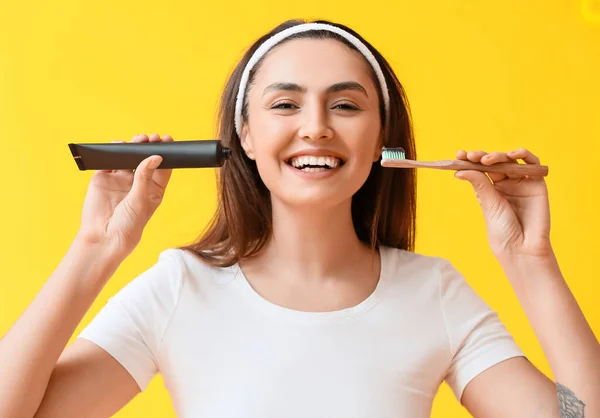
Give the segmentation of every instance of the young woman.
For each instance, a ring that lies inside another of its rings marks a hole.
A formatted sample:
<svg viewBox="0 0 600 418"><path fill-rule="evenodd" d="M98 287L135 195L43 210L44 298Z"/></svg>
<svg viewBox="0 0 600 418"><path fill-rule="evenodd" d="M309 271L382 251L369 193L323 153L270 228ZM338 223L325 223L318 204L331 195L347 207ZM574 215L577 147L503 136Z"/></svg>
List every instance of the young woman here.
<svg viewBox="0 0 600 418"><path fill-rule="evenodd" d="M163 198L171 171L158 169L160 157L146 158L134 172L94 172L83 207L81 228L64 259L37 296L0 343L0 415L4 417L109 417L125 405L160 371L179 417L379 417L427 418L440 383L446 380L461 403L476 417L600 417L600 350L596 339L562 277L550 243L548 197L543 178L508 178L504 175L462 171L455 176L472 183L485 216L490 245L521 302L551 366L556 385L527 361L500 321L447 260L414 253L415 209L415 179L413 170L382 168L378 162L382 147L404 147L408 158L416 157L408 106L401 86L384 57L350 28L327 22L308 23L293 21L284 23L258 40L247 52L228 81L221 104L219 138L232 149L232 156L220 171L219 208L207 232L193 245L165 250L157 262L114 296L73 344L64 349L73 332L109 278L140 241L142 231ZM459 151L456 157L489 165L501 162L539 164L539 159L526 149L505 152ZM172 141L171 137L136 135L132 141Z"/></svg>

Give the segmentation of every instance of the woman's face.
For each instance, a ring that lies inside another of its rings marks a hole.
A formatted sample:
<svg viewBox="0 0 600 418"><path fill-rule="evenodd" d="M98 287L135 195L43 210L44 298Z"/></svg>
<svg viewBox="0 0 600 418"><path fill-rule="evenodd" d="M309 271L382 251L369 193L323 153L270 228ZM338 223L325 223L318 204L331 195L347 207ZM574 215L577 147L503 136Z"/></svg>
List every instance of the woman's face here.
<svg viewBox="0 0 600 418"><path fill-rule="evenodd" d="M320 207L335 205L351 199L367 179L374 161L378 161L381 151L379 102L376 86L371 78L369 65L361 55L340 42L332 39L322 40L305 38L288 41L269 52L258 70L253 84L248 93L248 123L243 126L242 144L248 156L256 161L260 176L271 193L272 199L278 199L292 206L320 205Z"/></svg>

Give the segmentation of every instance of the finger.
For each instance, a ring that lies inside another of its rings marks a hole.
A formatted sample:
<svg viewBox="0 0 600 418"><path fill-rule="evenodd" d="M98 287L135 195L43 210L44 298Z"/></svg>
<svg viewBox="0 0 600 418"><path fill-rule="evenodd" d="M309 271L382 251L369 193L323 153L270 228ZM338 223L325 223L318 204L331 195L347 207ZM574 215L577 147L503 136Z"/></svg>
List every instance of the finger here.
<svg viewBox="0 0 600 418"><path fill-rule="evenodd" d="M143 160L138 166L134 173L134 178L132 188L130 194L131 197L129 203L134 211L139 214L148 212L149 206L152 207L158 206L162 198L164 190L162 187L157 187L153 184L157 166L162 162L162 157L154 155Z"/></svg>
<svg viewBox="0 0 600 418"><path fill-rule="evenodd" d="M142 222L147 222L150 218L160 203L163 193L161 189L152 184L153 172L156 170L153 168L160 159L156 156L152 156L145 159L139 164L134 173L133 185L125 199L131 211L139 217Z"/></svg>
<svg viewBox="0 0 600 418"><path fill-rule="evenodd" d="M164 188L166 187L169 181L172 174L172 169L161 169L159 166L154 175L154 181L159 185ZM165 135L161 138L163 142L173 142L173 138L169 135Z"/></svg>
<svg viewBox="0 0 600 418"><path fill-rule="evenodd" d="M456 155L456 158L460 160L467 160L467 152L464 150L459 150Z"/></svg>
<svg viewBox="0 0 600 418"><path fill-rule="evenodd" d="M467 153L467 158L469 161L476 162L480 162L483 157L488 154L484 151L472 151Z"/></svg>
<svg viewBox="0 0 600 418"><path fill-rule="evenodd" d="M490 165L498 163L502 163L515 162L516 160L510 157L507 153L499 152L492 152L482 157L481 162L482 164L486 165Z"/></svg>
<svg viewBox="0 0 600 418"><path fill-rule="evenodd" d="M484 213L489 213L497 207L499 195L485 173L473 170L463 170L455 172L455 177L462 180L466 180L470 182L476 194L476 196L482 207Z"/></svg>
<svg viewBox="0 0 600 418"><path fill-rule="evenodd" d="M480 162L484 165L492 165L498 163L513 163L516 161L510 158L506 153L500 152L493 152L486 155L482 158ZM495 183L499 182L509 177L503 173L487 173L492 182Z"/></svg>
<svg viewBox="0 0 600 418"><path fill-rule="evenodd" d="M521 159L527 164L540 165L540 159L535 155L526 149L521 147L520 149L514 150L507 153L508 157L515 160ZM513 174L515 175L509 175L508 178L513 179L528 179L531 177L528 175Z"/></svg>
<svg viewBox="0 0 600 418"><path fill-rule="evenodd" d="M161 141L161 137L157 134L151 134L149 137L149 142L159 142Z"/></svg>
<svg viewBox="0 0 600 418"><path fill-rule="evenodd" d="M144 134L138 134L134 136L130 142L134 143L143 142L148 142L149 140L148 136Z"/></svg>
<svg viewBox="0 0 600 418"><path fill-rule="evenodd" d="M487 174L494 184L509 178L506 174L502 173L487 173Z"/></svg>
<svg viewBox="0 0 600 418"><path fill-rule="evenodd" d="M525 148L522 148L515 150L508 153L509 156L514 159L522 159L525 163L530 164L534 164L539 165L540 163L540 159L535 155L526 149Z"/></svg>

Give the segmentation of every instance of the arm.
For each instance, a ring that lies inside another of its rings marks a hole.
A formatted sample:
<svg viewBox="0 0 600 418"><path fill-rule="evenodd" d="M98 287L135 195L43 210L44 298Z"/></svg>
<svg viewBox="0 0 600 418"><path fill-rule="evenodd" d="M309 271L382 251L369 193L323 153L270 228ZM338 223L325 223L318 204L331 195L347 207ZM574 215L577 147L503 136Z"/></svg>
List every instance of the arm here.
<svg viewBox="0 0 600 418"><path fill-rule="evenodd" d="M536 334L552 370L556 384L561 414L569 410L580 411L568 416L583 417L583 405L585 405L585 416L594 417L600 415L600 346L562 275L556 257L544 258L545 259L528 260L507 264L504 268Z"/></svg>
<svg viewBox="0 0 600 418"><path fill-rule="evenodd" d="M7 418L42 416L92 416L90 409L102 399L104 416L113 413L135 395L139 389L131 376L113 358L90 342L77 341L62 353L69 339L99 293L120 263L100 248L76 239L59 265L32 302L0 342L0 375L4 377L0 382L0 416ZM95 373L101 367L103 373ZM35 415L41 403L40 412Z"/></svg>
<svg viewBox="0 0 600 418"><path fill-rule="evenodd" d="M30 305L0 342L0 414L1 418L54 417L86 416L91 417L111 415L136 394L139 389L132 376L105 352L91 343L77 341L61 355L69 339L101 290L123 260L130 254L140 241L145 226L160 204L171 175L171 170L156 170L161 159L151 156L142 161L133 173L129 170L100 170L95 172L89 185L83 207L80 230L65 257ZM155 135L136 135L131 142L146 142L173 141L170 136L161 137Z"/></svg>
<svg viewBox="0 0 600 418"><path fill-rule="evenodd" d="M518 359L508 360L489 369L473 380L463 395L463 403L478 417L494 417L498 416L575 418L600 416L600 346L563 277L550 242L550 217L548 193L544 178L510 177L501 173L484 173L473 171L465 171L454 174L457 178L470 181L477 195L484 215L490 245L514 290L539 340L556 380L556 386L530 364ZM508 153L458 152L457 158L489 165L502 162L516 163L519 158L528 164L540 164L539 157L522 148Z"/></svg>
<svg viewBox="0 0 600 418"><path fill-rule="evenodd" d="M510 359L487 370L471 381L465 389L462 401L466 408L476 417L556 417L575 418L600 416L600 346L564 279L555 258L523 259L505 263L503 267L521 303L548 360L556 382L554 383L523 358Z"/></svg>

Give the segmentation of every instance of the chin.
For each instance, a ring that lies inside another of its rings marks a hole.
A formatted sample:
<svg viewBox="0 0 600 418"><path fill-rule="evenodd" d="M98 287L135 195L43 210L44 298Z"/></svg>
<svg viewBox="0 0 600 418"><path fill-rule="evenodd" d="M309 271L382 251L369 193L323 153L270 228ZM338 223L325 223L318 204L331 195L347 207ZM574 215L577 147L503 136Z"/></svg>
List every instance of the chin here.
<svg viewBox="0 0 600 418"><path fill-rule="evenodd" d="M288 208L311 211L315 213L322 210L331 209L339 210L339 206L351 205L352 198L352 194L346 193L342 193L339 189L336 193L332 189L322 190L301 190L289 188L279 193L275 193L271 192L271 198L274 204L278 201Z"/></svg>

